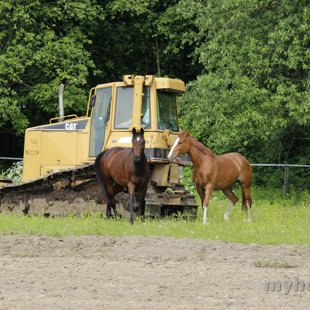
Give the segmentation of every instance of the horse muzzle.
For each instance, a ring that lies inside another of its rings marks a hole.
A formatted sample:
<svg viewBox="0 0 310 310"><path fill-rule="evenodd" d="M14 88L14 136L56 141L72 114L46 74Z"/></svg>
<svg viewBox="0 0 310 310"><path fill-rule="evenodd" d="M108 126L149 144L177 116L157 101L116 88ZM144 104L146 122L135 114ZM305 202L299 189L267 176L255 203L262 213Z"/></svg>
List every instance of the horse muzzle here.
<svg viewBox="0 0 310 310"><path fill-rule="evenodd" d="M139 156L133 156L133 161L135 162L139 162L141 159L142 158L141 155Z"/></svg>
<svg viewBox="0 0 310 310"><path fill-rule="evenodd" d="M175 154L169 154L168 156L168 160L171 162L173 162L179 157Z"/></svg>

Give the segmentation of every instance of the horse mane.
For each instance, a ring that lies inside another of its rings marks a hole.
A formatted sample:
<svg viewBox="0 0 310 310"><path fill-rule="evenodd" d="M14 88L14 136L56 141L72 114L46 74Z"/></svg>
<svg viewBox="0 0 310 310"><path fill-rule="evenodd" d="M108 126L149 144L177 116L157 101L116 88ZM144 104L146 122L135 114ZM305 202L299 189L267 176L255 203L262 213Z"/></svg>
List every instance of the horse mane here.
<svg viewBox="0 0 310 310"><path fill-rule="evenodd" d="M203 153L203 154L208 155L214 156L214 153L208 148L200 142L194 138L192 136L191 139L191 143Z"/></svg>

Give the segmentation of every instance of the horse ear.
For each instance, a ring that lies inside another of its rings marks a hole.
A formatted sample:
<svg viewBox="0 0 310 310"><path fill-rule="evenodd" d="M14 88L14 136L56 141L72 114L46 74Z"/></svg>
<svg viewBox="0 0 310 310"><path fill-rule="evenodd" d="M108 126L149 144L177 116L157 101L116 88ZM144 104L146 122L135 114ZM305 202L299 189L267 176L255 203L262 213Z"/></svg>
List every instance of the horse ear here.
<svg viewBox="0 0 310 310"><path fill-rule="evenodd" d="M190 131L185 131L184 134L185 137L188 137L190 135L189 132Z"/></svg>
<svg viewBox="0 0 310 310"><path fill-rule="evenodd" d="M133 135L137 134L136 133L136 129L137 128L133 127L132 132Z"/></svg>
<svg viewBox="0 0 310 310"><path fill-rule="evenodd" d="M183 134L183 131L180 127L179 130L179 134Z"/></svg>
<svg viewBox="0 0 310 310"><path fill-rule="evenodd" d="M143 135L144 135L144 129L142 127L140 130L140 134Z"/></svg>

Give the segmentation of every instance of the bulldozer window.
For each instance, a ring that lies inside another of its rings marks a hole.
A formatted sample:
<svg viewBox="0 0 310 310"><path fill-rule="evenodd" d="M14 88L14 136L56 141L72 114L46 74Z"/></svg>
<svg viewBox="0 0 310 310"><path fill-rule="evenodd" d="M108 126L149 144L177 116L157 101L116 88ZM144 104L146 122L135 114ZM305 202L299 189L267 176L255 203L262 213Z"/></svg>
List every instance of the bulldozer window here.
<svg viewBox="0 0 310 310"><path fill-rule="evenodd" d="M176 94L173 93L159 92L157 94L157 107L158 121L157 119L158 125L158 129L164 130L167 129L173 131L178 131L177 105L176 102Z"/></svg>
<svg viewBox="0 0 310 310"><path fill-rule="evenodd" d="M97 89L95 98L97 99L93 108L91 120L90 144L89 154L91 157L96 156L102 150L105 136L105 132L106 124L109 119L110 109L110 105L112 89L111 86L107 88Z"/></svg>
<svg viewBox="0 0 310 310"><path fill-rule="evenodd" d="M126 129L130 128L132 122L133 102L133 96L134 88L132 87L117 87L116 103L115 124L114 128L119 129Z"/></svg>
<svg viewBox="0 0 310 310"><path fill-rule="evenodd" d="M150 129L151 127L150 100L150 87L144 87L143 91L144 95L142 101L142 120L141 118L142 127L145 129Z"/></svg>

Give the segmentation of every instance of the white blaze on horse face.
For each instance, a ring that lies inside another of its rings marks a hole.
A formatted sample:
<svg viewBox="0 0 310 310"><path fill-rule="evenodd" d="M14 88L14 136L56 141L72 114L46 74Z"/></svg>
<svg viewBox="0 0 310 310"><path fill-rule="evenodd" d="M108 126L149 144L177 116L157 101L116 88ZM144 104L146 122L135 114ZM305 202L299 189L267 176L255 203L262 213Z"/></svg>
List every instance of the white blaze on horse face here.
<svg viewBox="0 0 310 310"><path fill-rule="evenodd" d="M172 147L168 155L168 159L170 159L173 153L175 148L179 142L180 138L177 138Z"/></svg>
<svg viewBox="0 0 310 310"><path fill-rule="evenodd" d="M137 137L137 142L141 141L140 140L140 137Z"/></svg>

